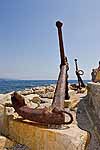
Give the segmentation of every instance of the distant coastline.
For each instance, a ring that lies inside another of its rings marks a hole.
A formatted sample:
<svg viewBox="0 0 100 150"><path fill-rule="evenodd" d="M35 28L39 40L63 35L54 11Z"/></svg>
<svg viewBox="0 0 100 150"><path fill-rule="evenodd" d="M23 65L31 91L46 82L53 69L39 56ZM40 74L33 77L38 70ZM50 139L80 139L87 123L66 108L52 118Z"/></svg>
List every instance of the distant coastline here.
<svg viewBox="0 0 100 150"><path fill-rule="evenodd" d="M56 84L57 82L57 80L21 80L7 79L0 79L0 94L5 93L7 93L13 91L23 90L27 88L31 89L31 88L39 86L45 86L53 84ZM67 82L72 83L77 83L77 80L70 80ZM91 80L84 80L85 83L89 82Z"/></svg>

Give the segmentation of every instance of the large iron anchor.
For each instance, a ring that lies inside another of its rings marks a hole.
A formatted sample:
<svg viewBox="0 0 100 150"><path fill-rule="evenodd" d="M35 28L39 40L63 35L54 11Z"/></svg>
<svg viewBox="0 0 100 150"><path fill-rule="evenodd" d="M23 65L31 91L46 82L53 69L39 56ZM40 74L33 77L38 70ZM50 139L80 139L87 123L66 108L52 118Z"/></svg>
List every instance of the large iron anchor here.
<svg viewBox="0 0 100 150"><path fill-rule="evenodd" d="M44 107L46 108L40 108L36 109L30 108L25 104L25 100L24 97L16 92L13 94L11 98L13 106L16 112L25 119L27 119L35 122L40 124L47 125L55 125L68 124L72 123L73 119L71 113L65 111L64 108L64 101L65 99L69 99L68 90L68 77L67 72L69 68L67 60L67 57L65 57L63 43L62 37L62 33L61 26L62 28L62 23L58 21L56 24L58 31L59 40L60 52L61 60L60 71L58 79L54 96L52 104L50 108L51 109ZM67 123L65 120L65 115L66 113L69 117L69 121Z"/></svg>

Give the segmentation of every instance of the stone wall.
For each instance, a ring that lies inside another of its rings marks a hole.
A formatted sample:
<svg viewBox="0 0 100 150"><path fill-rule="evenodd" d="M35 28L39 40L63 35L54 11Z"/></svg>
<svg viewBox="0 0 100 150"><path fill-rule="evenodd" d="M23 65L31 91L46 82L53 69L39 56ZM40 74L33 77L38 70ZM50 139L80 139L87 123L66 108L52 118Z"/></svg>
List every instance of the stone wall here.
<svg viewBox="0 0 100 150"><path fill-rule="evenodd" d="M88 91L88 93L87 93L90 106L91 106L93 111L97 116L100 120L100 83L89 82L87 85Z"/></svg>

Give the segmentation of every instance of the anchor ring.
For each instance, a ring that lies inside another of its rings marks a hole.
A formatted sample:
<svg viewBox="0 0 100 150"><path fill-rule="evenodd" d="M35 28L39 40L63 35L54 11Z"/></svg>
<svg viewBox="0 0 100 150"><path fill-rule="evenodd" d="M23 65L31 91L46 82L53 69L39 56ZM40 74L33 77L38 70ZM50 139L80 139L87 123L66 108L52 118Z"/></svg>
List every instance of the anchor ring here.
<svg viewBox="0 0 100 150"><path fill-rule="evenodd" d="M79 75L83 75L84 73L84 71L82 70L78 70Z"/></svg>
<svg viewBox="0 0 100 150"><path fill-rule="evenodd" d="M64 110L60 111L68 115L69 115L70 119L68 122L64 122L63 124L71 124L73 122L73 118L72 114L66 111L62 111Z"/></svg>

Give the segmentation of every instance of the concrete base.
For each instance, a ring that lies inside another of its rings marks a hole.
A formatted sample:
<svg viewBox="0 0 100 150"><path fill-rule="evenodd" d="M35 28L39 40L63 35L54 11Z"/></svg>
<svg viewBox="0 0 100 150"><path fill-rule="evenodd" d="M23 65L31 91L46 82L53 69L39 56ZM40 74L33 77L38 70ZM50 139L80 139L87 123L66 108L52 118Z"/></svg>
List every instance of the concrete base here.
<svg viewBox="0 0 100 150"><path fill-rule="evenodd" d="M35 126L33 123L26 120L23 121L19 119L13 119L10 115L9 117L5 119L4 125L2 129L2 133L12 139L16 141L17 143L24 144L30 148L30 150L85 150L85 148L88 143L90 138L89 134L85 131L82 130L75 124L74 123L68 126L65 127L67 128L57 129L49 129L44 127L44 128L39 126Z"/></svg>

